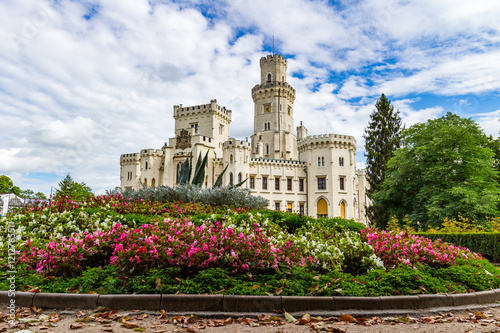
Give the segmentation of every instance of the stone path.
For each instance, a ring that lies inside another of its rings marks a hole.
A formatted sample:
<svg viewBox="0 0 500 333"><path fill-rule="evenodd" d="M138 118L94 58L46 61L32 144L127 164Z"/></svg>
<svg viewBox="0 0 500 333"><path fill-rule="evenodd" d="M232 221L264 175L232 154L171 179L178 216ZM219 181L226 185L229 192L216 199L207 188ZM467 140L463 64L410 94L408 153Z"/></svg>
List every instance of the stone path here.
<svg viewBox="0 0 500 333"><path fill-rule="evenodd" d="M420 332L451 332L458 333L465 332L469 333L482 332L500 332L500 307L495 306L479 310L433 313L415 312L404 315L383 315L376 317L367 317L351 316L347 314L335 317L312 317L305 315L301 318L297 316L297 322L291 324L283 314L267 314L259 315L251 314L237 318L225 317L216 319L212 318L200 318L190 315L176 316L156 311L118 311L104 310L98 313L87 310L44 310L36 308L26 308L18 309L20 321L12 328L8 323L8 309L4 305L0 309L0 332L87 332L91 333L100 332L152 332L156 333L177 332L198 332L215 333L220 332L243 333L259 332L267 333L318 332L364 332L368 333L383 332L393 333Z"/></svg>

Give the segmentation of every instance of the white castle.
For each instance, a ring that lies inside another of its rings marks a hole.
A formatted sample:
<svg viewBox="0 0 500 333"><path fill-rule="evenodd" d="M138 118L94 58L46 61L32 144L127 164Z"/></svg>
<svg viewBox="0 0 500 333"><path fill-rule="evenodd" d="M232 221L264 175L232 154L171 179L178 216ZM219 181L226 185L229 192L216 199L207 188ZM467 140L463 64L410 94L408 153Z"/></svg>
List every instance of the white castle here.
<svg viewBox="0 0 500 333"><path fill-rule="evenodd" d="M120 159L121 171L121 189L140 189L142 184L153 187L162 185L172 187L178 184L178 170L190 152L195 166L200 151L202 158L208 150L209 156L204 186L211 187L227 165L222 184L229 185L236 184L248 178L242 187L251 189L252 194L261 196L269 201L269 209L282 210L304 214L315 217L341 217L367 223L365 211L366 195L366 182L364 170L356 170L356 140L353 136L333 134L308 136L306 128L300 124L294 133L294 111L295 89L286 82L287 61L280 55L269 55L260 59L261 83L251 88L254 105L254 133L250 140L237 140L229 137L229 126L231 122L232 111L218 105L215 99L206 104L185 107L174 105L173 112L175 123L175 138L170 138L161 149L144 149L138 153L122 154Z"/></svg>

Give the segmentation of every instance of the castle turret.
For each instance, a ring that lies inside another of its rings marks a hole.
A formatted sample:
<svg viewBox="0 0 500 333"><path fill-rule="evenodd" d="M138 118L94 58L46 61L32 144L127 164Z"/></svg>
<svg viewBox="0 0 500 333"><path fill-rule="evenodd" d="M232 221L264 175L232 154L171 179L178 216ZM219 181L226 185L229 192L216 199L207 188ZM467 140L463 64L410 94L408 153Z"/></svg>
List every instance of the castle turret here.
<svg viewBox="0 0 500 333"><path fill-rule="evenodd" d="M254 133L252 136L252 150L253 156L258 156L258 143L261 139L263 143L263 156L267 158L280 159L297 159L297 147L296 138L293 132L293 105L295 97L295 90L286 81L286 77L287 61L280 55L269 55L260 59L261 75L261 84L255 86L252 90L252 97L255 105L254 116Z"/></svg>

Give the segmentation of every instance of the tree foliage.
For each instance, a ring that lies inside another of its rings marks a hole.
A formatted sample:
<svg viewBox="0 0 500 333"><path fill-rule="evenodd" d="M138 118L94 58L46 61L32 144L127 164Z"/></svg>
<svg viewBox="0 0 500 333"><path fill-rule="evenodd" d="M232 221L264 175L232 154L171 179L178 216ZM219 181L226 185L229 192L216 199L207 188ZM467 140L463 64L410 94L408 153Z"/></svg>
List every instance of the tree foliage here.
<svg viewBox="0 0 500 333"><path fill-rule="evenodd" d="M75 182L68 173L65 178L58 183L59 187L60 188L56 189L55 196L56 198L63 197L68 197L78 201L93 195L91 188L87 186L84 182L79 183Z"/></svg>
<svg viewBox="0 0 500 333"><path fill-rule="evenodd" d="M368 125L365 129L364 140L365 138L365 151L367 167L366 170L367 179L369 186L367 193L372 202L367 208L367 212L369 220L380 228L384 229L389 219L389 215L384 207L375 199L374 194L379 191L384 180L388 161L393 156L395 151L400 147L401 141L401 133L403 128L401 118L398 111L394 111L394 107L383 93L375 105L375 109L370 116L370 121Z"/></svg>
<svg viewBox="0 0 500 333"><path fill-rule="evenodd" d="M497 179L497 172L493 166L493 152L488 146L488 138L475 121L449 113L442 117L414 125L403 132L403 145L389 162L385 180L380 191L374 193L375 201L382 204L390 215L402 219L406 216L415 223L419 221L423 226L440 226L444 218L456 218L460 215L472 221L482 222L488 216L498 216L497 204L500 197L500 189Z"/></svg>
<svg viewBox="0 0 500 333"><path fill-rule="evenodd" d="M0 193L13 193L16 195L21 196L22 193L21 189L17 186L15 186L13 182L8 176L4 175L0 175Z"/></svg>

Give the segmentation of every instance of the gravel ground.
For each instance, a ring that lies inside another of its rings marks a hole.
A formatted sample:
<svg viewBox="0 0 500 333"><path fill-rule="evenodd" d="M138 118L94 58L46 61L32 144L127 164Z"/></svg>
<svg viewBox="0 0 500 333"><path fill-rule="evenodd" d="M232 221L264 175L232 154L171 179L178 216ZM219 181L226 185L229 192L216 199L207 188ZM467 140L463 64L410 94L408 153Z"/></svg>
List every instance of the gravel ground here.
<svg viewBox="0 0 500 333"><path fill-rule="evenodd" d="M3 306L0 310L0 332L91 332L154 332L158 333L175 332L204 332L208 333L223 332L239 333L256 332L270 333L307 332L386 332L390 333L423 332L500 332L500 307L492 307L479 310L427 314L412 314L393 316L367 317L353 317L347 314L339 317L311 317L307 315L298 318L295 324L289 322L283 314L271 314L247 317L212 319L193 316L176 316L159 312L129 311L120 311L102 310L100 314L86 310L48 310L23 308L18 310L19 319L23 322L18 322L15 327L9 326L7 308Z"/></svg>

